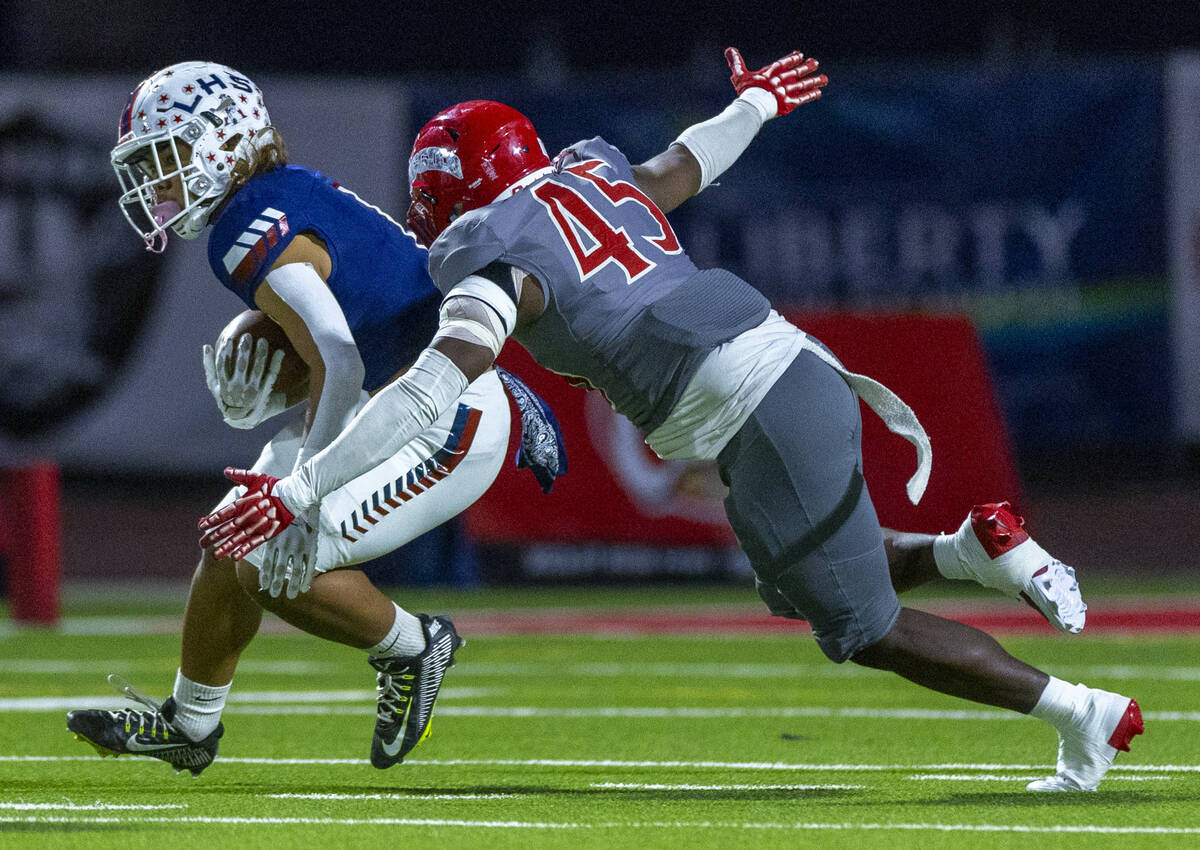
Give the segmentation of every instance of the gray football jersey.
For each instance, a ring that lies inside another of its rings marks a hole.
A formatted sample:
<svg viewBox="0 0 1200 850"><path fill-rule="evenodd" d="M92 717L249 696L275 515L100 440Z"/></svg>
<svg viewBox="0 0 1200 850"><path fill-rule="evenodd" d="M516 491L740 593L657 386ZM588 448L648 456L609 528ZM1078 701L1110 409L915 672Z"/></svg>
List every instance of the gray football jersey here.
<svg viewBox="0 0 1200 850"><path fill-rule="evenodd" d="M495 260L509 264L537 277L548 297L543 315L513 335L541 365L603 391L614 408L648 433L664 421L709 350L766 320L770 307L766 299L744 281L721 269L699 271L686 255L662 212L637 187L627 158L599 137L574 145L556 159L554 172L505 200L465 214L440 235L430 248L429 267L432 279L443 293Z"/></svg>

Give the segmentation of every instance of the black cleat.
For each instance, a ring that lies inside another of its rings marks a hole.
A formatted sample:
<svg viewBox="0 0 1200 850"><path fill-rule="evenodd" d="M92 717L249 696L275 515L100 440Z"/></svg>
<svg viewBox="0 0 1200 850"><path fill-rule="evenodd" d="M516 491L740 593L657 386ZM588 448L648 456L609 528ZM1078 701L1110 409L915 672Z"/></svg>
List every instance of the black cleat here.
<svg viewBox="0 0 1200 850"><path fill-rule="evenodd" d="M451 620L443 616L433 617L418 614L426 639L427 647L416 656L395 658L368 658L369 663L377 670L377 719L371 749L371 762L374 767L384 769L401 762L410 751L430 735L433 706L446 670L454 664L454 654L464 642L457 633Z"/></svg>
<svg viewBox="0 0 1200 850"><path fill-rule="evenodd" d="M197 777L216 757L224 726L219 724L215 731L199 742L192 742L172 725L176 711L176 704L172 696L160 705L140 694L118 677L110 676L109 681L123 691L125 695L147 706L149 710L129 708L116 711L98 710L74 710L67 713L67 727L79 741L90 744L102 757L128 754L156 758L169 763L177 773L185 769Z"/></svg>

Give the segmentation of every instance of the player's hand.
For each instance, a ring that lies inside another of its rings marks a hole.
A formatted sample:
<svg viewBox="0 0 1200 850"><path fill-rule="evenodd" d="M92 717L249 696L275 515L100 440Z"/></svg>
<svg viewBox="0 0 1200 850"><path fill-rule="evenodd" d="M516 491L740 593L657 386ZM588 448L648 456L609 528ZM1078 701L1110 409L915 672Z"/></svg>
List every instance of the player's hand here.
<svg viewBox="0 0 1200 850"><path fill-rule="evenodd" d="M262 565L259 570L260 590L266 590L273 597L278 597L286 586L287 598L292 599L309 590L316 573L318 542L319 538L315 522L309 522L307 518L300 518L264 545Z"/></svg>
<svg viewBox="0 0 1200 850"><path fill-rule="evenodd" d="M236 343L230 338L220 338L216 349L209 345L203 346L202 358L208 387L227 424L238 429L249 429L286 409L285 394L272 392L283 362L284 353L281 349L271 352L268 340L241 333Z"/></svg>
<svg viewBox="0 0 1200 850"><path fill-rule="evenodd" d="M223 474L232 481L248 488L248 492L223 508L202 518L198 527L205 532L200 539L200 546L211 549L214 556L220 559L227 558L240 559L260 545L278 535L294 521L294 513L274 491L280 479L266 474L227 467Z"/></svg>
<svg viewBox="0 0 1200 850"><path fill-rule="evenodd" d="M777 115L786 115L797 107L821 96L821 88L829 82L825 75L815 73L819 63L813 58L806 59L800 52L794 52L756 71L748 70L740 53L736 48L730 47L725 50L725 57L732 73L731 80L738 95L751 88L762 88L775 97Z"/></svg>

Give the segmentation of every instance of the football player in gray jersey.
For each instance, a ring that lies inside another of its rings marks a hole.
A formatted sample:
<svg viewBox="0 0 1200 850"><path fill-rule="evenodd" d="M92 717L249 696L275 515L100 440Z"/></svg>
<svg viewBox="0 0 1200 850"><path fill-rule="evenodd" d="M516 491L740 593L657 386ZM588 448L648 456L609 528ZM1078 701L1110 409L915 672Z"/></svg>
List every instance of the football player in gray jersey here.
<svg viewBox="0 0 1200 850"><path fill-rule="evenodd" d="M1010 656L990 636L966 625L901 606L896 593L941 576L974 580L1028 601L1064 632L1082 630L1085 610L1072 570L1040 549L1005 503L976 506L955 534L934 536L881 530L861 473L859 398L917 448L918 467L907 488L914 503L925 489L931 460L929 441L911 409L882 384L846 370L826 348L780 317L756 290L726 271L697 269L683 251L664 214L709 185L740 155L766 121L819 97L826 80L813 61L795 53L753 72L733 48L726 52L737 97L720 115L685 130L664 152L637 166L601 139L580 142L550 161L528 119L505 105L484 101L462 103L435 116L418 134L410 161L409 228L430 250L430 275L444 295L439 330L416 364L372 400L335 442L285 479L227 472L251 492L200 522L216 554L243 553L273 536L346 481L369 469L439 416L492 361L512 335L542 364L602 391L613 406L645 432L647 443L663 458L715 459L727 487L726 514L756 573L759 591L772 614L808 620L821 650L833 660L889 670L933 690L1039 717L1056 727L1060 743L1056 774L1027 786L1036 791L1093 790L1143 725L1134 699L1054 678Z"/></svg>

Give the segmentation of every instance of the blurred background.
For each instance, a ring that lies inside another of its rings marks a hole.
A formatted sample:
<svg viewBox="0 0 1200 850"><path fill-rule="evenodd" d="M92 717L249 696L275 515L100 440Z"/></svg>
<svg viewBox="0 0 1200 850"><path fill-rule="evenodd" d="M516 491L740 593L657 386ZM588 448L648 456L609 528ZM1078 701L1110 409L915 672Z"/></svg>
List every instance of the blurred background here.
<svg viewBox="0 0 1200 850"><path fill-rule="evenodd" d="M550 151L599 134L639 162L663 149L684 127L717 113L732 97L722 50L734 44L755 68L795 48L818 58L831 81L822 100L766 127L739 164L670 218L695 261L739 272L855 368L884 380L911 403L934 439L935 473L929 496L916 510L903 501L902 483L914 463L908 445L868 423L867 477L884 523L927 532L955 528L974 502L1012 499L1042 543L1069 564L1119 574L1195 575L1200 483L1200 5L1180 2L850 2L769 4L687 2L455 4L160 2L7 0L0 8L0 464L6 469L0 542L10 586L29 558L58 565L65 580L187 581L196 558L195 519L222 495L221 467L251 463L273 425L247 433L225 428L204 386L199 351L242 306L208 272L203 239L147 255L119 213L108 155L128 92L156 68L192 57L227 63L258 82L296 163L323 171L393 215L406 209L405 164L415 130L445 105L477 97L507 101L531 117ZM566 427L572 471L544 498L531 477L507 468L477 509L372 567L384 584L747 579L746 569L720 516L720 488L710 467L659 464L606 408L510 352L505 355L555 406Z"/></svg>

